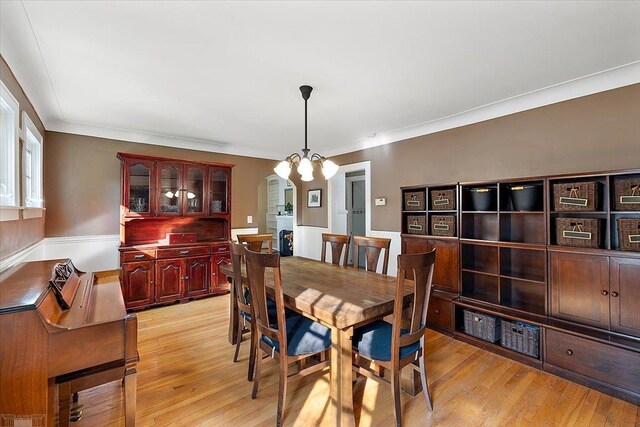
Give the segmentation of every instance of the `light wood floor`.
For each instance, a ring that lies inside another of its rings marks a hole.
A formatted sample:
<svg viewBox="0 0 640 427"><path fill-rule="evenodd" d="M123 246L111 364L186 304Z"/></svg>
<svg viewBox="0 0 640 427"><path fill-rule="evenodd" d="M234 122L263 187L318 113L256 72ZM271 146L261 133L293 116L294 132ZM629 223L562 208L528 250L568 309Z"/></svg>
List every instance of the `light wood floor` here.
<svg viewBox="0 0 640 427"><path fill-rule="evenodd" d="M183 425L188 426L232 426L275 425L278 372L276 361L266 362L258 398L252 401L250 397L251 385L246 379L248 343L243 343L239 363L232 363L234 347L227 343L228 295L139 312L139 350L141 358L138 368L137 426ZM422 393L413 398L403 392L404 421L406 426L495 426L499 425L574 426L606 425L640 426L640 407L540 371L525 366L429 330L427 334L427 372L434 408L433 412L427 411ZM292 426L332 425L328 407L328 374L319 373L303 378L290 380L285 425ZM80 403L85 406L82 420L72 426L111 426L124 425L120 383L111 383L80 394ZM388 426L393 424L391 394L388 387L370 380L357 382L355 394L356 411L360 426Z"/></svg>

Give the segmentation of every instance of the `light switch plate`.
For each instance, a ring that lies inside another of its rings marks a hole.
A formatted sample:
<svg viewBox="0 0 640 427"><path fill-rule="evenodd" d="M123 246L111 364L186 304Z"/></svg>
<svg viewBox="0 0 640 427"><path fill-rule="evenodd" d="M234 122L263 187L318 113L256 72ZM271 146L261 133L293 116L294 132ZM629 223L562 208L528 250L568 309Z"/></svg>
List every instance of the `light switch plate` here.
<svg viewBox="0 0 640 427"><path fill-rule="evenodd" d="M385 206L386 204L386 198L375 198L375 206Z"/></svg>
<svg viewBox="0 0 640 427"><path fill-rule="evenodd" d="M251 216L247 216L247 223L253 223L253 217Z"/></svg>

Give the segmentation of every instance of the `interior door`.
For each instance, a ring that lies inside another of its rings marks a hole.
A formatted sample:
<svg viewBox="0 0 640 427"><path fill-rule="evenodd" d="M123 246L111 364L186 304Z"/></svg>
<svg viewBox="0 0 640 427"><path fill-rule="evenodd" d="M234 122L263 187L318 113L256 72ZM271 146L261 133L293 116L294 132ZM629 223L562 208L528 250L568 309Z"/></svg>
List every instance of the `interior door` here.
<svg viewBox="0 0 640 427"><path fill-rule="evenodd" d="M366 206L365 179L364 171L357 172L353 175L347 174L345 181L346 195L347 225L347 233L352 236L366 236ZM353 264L354 243L352 238L350 245L348 264ZM360 251L358 265L365 268L365 252Z"/></svg>
<svg viewBox="0 0 640 427"><path fill-rule="evenodd" d="M610 258L610 280L611 328L612 330L637 336L640 336L640 260L627 258Z"/></svg>

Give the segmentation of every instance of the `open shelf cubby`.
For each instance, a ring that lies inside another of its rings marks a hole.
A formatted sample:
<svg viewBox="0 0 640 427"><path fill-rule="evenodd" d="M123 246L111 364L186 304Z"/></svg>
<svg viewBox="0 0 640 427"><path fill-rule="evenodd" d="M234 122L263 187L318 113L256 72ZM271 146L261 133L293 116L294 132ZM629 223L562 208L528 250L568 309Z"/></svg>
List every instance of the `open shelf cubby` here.
<svg viewBox="0 0 640 427"><path fill-rule="evenodd" d="M499 287L498 289L499 277L497 276L468 271L462 271L462 291L461 295L465 297L495 304L499 304Z"/></svg>
<svg viewBox="0 0 640 427"><path fill-rule="evenodd" d="M523 281L519 279L500 277L500 305L518 310L540 315L545 315L546 285L544 282L539 282Z"/></svg>
<svg viewBox="0 0 640 427"><path fill-rule="evenodd" d="M542 250L538 250L504 247L500 247L500 275L530 281L544 283L546 278L546 251Z"/></svg>
<svg viewBox="0 0 640 427"><path fill-rule="evenodd" d="M498 264L498 248L493 246L468 244L464 243L461 245L462 255L462 269L472 271L497 275L499 273Z"/></svg>

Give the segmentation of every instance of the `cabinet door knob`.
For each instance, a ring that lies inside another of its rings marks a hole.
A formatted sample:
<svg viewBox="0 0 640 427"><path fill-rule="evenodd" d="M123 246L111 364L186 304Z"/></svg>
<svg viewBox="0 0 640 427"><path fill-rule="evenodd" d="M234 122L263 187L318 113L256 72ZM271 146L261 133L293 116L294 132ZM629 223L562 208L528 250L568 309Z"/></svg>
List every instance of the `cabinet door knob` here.
<svg viewBox="0 0 640 427"><path fill-rule="evenodd" d="M607 296L608 295L608 291L604 290L602 290L601 293L603 296Z"/></svg>
<svg viewBox="0 0 640 427"><path fill-rule="evenodd" d="M614 291L612 293L611 291L611 296L614 297L618 297L619 295L619 293Z"/></svg>
<svg viewBox="0 0 640 427"><path fill-rule="evenodd" d="M439 314L439 309L436 309L434 310L435 314Z"/></svg>
<svg viewBox="0 0 640 427"><path fill-rule="evenodd" d="M185 276L184 279L184 280L188 280L189 278L189 276Z"/></svg>
<svg viewBox="0 0 640 427"><path fill-rule="evenodd" d="M566 353L567 353L567 355L571 356L573 355L573 351L570 349L568 349Z"/></svg>

